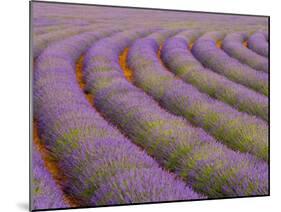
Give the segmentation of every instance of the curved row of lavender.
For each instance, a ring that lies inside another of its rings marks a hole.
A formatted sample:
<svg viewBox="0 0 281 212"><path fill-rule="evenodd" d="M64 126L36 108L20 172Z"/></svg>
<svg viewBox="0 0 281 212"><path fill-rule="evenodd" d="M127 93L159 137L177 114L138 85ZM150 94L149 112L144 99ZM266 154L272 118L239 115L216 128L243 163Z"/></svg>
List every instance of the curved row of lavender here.
<svg viewBox="0 0 281 212"><path fill-rule="evenodd" d="M220 33L216 32L207 33L196 41L192 48L192 52L196 59L198 59L205 67L209 68L213 71L225 76L229 79L237 83L241 84L257 91L267 96L268 96L268 73L259 72L253 69L246 65L240 63L235 59L227 55L223 50L216 47L216 42L221 39ZM213 35L217 33L217 36Z"/></svg>
<svg viewBox="0 0 281 212"><path fill-rule="evenodd" d="M55 182L51 175L46 168L44 162L41 157L40 153L35 146L33 146L32 151L32 175L31 192L33 197L32 201L32 205L33 209L56 208L66 208L71 206L64 200L64 199L62 191L60 189Z"/></svg>
<svg viewBox="0 0 281 212"><path fill-rule="evenodd" d="M115 35L101 40L93 45L87 52L85 58L84 65L85 78L87 91L93 94L95 98L95 106L99 112L101 112L106 119L118 126L118 128L134 142L143 148L158 161L161 165L174 172L189 184L196 190L205 194L210 198L227 197L254 195L263 195L268 193L268 168L267 163L249 154L236 152L228 148L215 140L201 129L192 127L182 118L171 114L163 109L149 96L126 80L119 63L119 56L125 48L132 44L132 36L127 33L119 33ZM144 67L151 64L151 61L144 61L139 65ZM173 34L173 32L161 31L166 36ZM133 174L129 179L133 182L137 174ZM116 186L108 181L113 190ZM150 38L159 37L155 33ZM135 54L136 58L141 54ZM119 194L111 194L115 196Z"/></svg>
<svg viewBox="0 0 281 212"><path fill-rule="evenodd" d="M33 53L33 58L35 58L40 55L41 52L53 42L61 39L65 39L68 35L69 37L82 32L85 30L85 27L72 27L65 30L57 31L52 31L48 33L46 33L42 35L35 35L33 39L33 49L32 47Z"/></svg>
<svg viewBox="0 0 281 212"><path fill-rule="evenodd" d="M231 33L227 35L223 41L222 45L222 49L229 55L234 58L238 60L242 63L248 65L254 69L258 71L262 71L268 73L268 59L262 56L261 56L250 49L249 49L243 45L243 42L247 41L248 37L248 33L234 32L236 33Z"/></svg>
<svg viewBox="0 0 281 212"><path fill-rule="evenodd" d="M65 30L71 28L71 25L68 25L63 24L59 25L56 25L37 27L33 29L33 36L40 36L47 33L58 31Z"/></svg>
<svg viewBox="0 0 281 212"><path fill-rule="evenodd" d="M232 106L239 110L259 117L268 122L268 100L265 96L242 85L233 82L223 76L203 67L201 63L192 55L191 51L187 48L193 41L199 35L197 31L191 30L182 32L171 38L167 39L163 45L161 53L161 57L165 65L176 75L186 82L191 84L201 91L207 93L210 97L215 98Z"/></svg>
<svg viewBox="0 0 281 212"><path fill-rule="evenodd" d="M38 122L39 131L43 142L65 179L61 183L64 192L78 202L80 206L86 206L135 203L182 200L206 198L196 193L183 182L177 179L171 174L161 169L155 161L104 120L95 110L86 99L75 78L75 62L84 51L96 40L112 33L105 31L84 33L54 44L45 49L43 53L37 58L34 74L34 114ZM139 177L132 181L131 176L138 175ZM128 182L123 180L128 178Z"/></svg>
<svg viewBox="0 0 281 212"><path fill-rule="evenodd" d="M134 72L134 83L154 98L165 108L175 114L182 116L197 126L201 127L222 142L231 148L243 152L249 152L262 159L268 160L268 125L262 120L244 113L238 111L226 104L211 98L207 95L199 91L191 85L183 82L182 80L177 78L163 66L157 56L157 52L159 48L159 40L163 35L158 32L158 39L155 32L154 37L149 36L143 39L138 39L130 48L128 56L128 65Z"/></svg>
<svg viewBox="0 0 281 212"><path fill-rule="evenodd" d="M254 51L258 54L265 57L268 57L269 48L268 43L266 36L266 34L262 32L256 32L250 36L248 40L248 47Z"/></svg>
<svg viewBox="0 0 281 212"><path fill-rule="evenodd" d="M50 45L55 42L66 39L72 36L89 31L97 31L106 29L106 27L101 24L95 24L87 26L73 27L73 26L63 30L56 30L40 35L34 36L33 41L33 46L32 50L33 58L35 58L40 55L41 52ZM120 27L110 27L110 29L114 29L117 31L121 29Z"/></svg>

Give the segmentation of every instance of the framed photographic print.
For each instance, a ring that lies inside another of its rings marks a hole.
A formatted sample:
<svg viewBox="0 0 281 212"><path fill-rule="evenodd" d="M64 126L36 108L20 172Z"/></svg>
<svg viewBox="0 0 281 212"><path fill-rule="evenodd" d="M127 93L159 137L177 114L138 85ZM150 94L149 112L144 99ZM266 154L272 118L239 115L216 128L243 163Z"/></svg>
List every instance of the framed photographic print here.
<svg viewBox="0 0 281 212"><path fill-rule="evenodd" d="M124 205L248 197L269 196L269 117L269 16L246 15L112 6L34 1L30 1L30 207L30 211Z"/></svg>

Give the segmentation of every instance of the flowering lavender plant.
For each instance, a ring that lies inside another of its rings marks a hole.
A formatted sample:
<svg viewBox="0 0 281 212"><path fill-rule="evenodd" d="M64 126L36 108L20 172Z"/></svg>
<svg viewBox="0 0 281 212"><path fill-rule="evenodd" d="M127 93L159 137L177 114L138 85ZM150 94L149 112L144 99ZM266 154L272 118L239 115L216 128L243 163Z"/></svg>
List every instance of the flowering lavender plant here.
<svg viewBox="0 0 281 212"><path fill-rule="evenodd" d="M261 72L259 72L253 69L246 65L242 64L235 59L227 55L223 50L216 47L216 43L217 39L213 39L208 33L198 39L193 46L192 51L193 55L206 67L211 69L211 70L223 75L235 82L243 85L253 89L267 96L268 96L268 74Z"/></svg>
<svg viewBox="0 0 281 212"><path fill-rule="evenodd" d="M207 195L210 198L226 196L240 196L267 193L267 178L268 168L265 162L251 155L234 151L221 144L201 129L193 127L184 119L169 113L162 108L149 96L126 80L122 70L118 63L118 56L122 53L122 49L128 47L136 36L125 32L123 32L101 40L93 45L86 54L85 58L86 84L87 90L95 96L95 106L100 113L109 121L115 125L136 144L140 146L154 158L163 166L172 171L182 178L196 190ZM147 52L146 43L155 45L157 51L157 44L152 38L162 38L172 33L162 32L153 33L148 39L134 42L133 47L129 47L132 51L138 49L134 45L142 45L142 51L131 54L139 59L145 53L150 59L152 55ZM107 204L115 204L119 196L103 188L99 196L95 196L94 199L99 199L107 194L114 197L112 202L109 200L100 202ZM150 60L146 60L139 66L146 67L152 64ZM136 75L141 69L134 71L134 83L136 80ZM114 184L108 183L112 188L120 190ZM146 75L154 74L153 68ZM160 84L154 85L162 89L161 80ZM165 80L165 75L161 75L161 79ZM127 190L124 186L120 191ZM166 76L172 76L168 72ZM149 87L143 87L145 91Z"/></svg>
<svg viewBox="0 0 281 212"><path fill-rule="evenodd" d="M232 33L227 35L223 41L222 47L223 49L226 53L240 61L240 62L248 65L256 70L260 70L266 72L268 72L268 59L254 52L246 47L247 43L248 35L245 33ZM242 44L245 43L245 45Z"/></svg>
<svg viewBox="0 0 281 212"><path fill-rule="evenodd" d="M157 52L159 45L150 36L144 39L140 39L135 42L130 49L128 57L128 63L134 72L134 83L156 99L164 107L175 114L183 116L194 124L203 128L219 140L235 150L239 150L243 152L249 152L264 160L268 160L268 127L266 122L238 111L229 106L210 97L200 92L191 85L185 83L179 79L175 79L172 73L166 70L157 57Z"/></svg>
<svg viewBox="0 0 281 212"><path fill-rule="evenodd" d="M163 202L171 201L269 195L269 169L268 140L269 136L268 33L268 19L264 17L240 16L200 13L162 11L143 9L46 3L31 1L31 34L32 104L33 140L31 148L31 210L38 210Z"/></svg>
<svg viewBox="0 0 281 212"><path fill-rule="evenodd" d="M56 163L63 176L63 181L60 182L65 194L75 199L78 205L87 206L99 205L106 201L107 197L91 198L98 196L97 192L101 192L100 189L110 190L112 185L107 184L109 180L115 186L120 187L124 181L119 180L128 173L133 173L136 169L139 174L147 177L147 186L143 188L136 186L142 182L134 181L128 181L132 187L131 193L119 193L117 197L122 199L119 203L130 203L147 202L155 199L159 201L186 199L194 199L207 198L202 195L196 193L187 185L168 172L161 169L157 163L143 151L122 135L119 131L104 120L88 102L76 81L75 74L75 61L79 58L80 54L94 42L102 36L107 36L110 32L90 32L75 36L50 46L38 57L35 67L34 93L35 117L38 121L38 127L43 142L52 158ZM159 184L153 184L156 180Z"/></svg>
<svg viewBox="0 0 281 212"><path fill-rule="evenodd" d="M187 47L192 45L193 36L199 34L195 31L186 31L181 33L180 33L173 37L166 40L162 47L161 56L166 66L175 74L186 82L191 84L203 92L207 93L210 97L215 98L228 104L236 108L241 111L260 117L266 121L268 120L268 99L264 96L242 85L237 84L223 76L216 73L208 69L204 68L200 62L196 60L190 51Z"/></svg>
<svg viewBox="0 0 281 212"><path fill-rule="evenodd" d="M255 33L249 37L248 42L248 47L257 53L265 57L268 57L268 50L269 50L267 38L266 34L262 32L257 32Z"/></svg>

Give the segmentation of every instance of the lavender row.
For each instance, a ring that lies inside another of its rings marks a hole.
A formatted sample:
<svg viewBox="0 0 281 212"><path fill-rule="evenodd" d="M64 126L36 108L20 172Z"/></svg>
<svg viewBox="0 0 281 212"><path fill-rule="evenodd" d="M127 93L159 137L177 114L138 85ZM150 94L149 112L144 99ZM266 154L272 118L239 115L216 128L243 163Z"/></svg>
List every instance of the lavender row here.
<svg viewBox="0 0 281 212"><path fill-rule="evenodd" d="M238 111L222 102L212 99L207 95L200 92L193 86L185 83L182 80L174 78L174 75L167 70L160 62L157 53L159 46L152 38L148 37L146 38L137 40L132 46L128 55L128 62L129 66L134 72L134 81L138 87L140 87L155 98L164 107L175 114L183 116L194 124L203 128L216 138L235 150L239 150L243 152L249 152L264 160L268 160L268 125L263 121L259 119Z"/></svg>
<svg viewBox="0 0 281 212"><path fill-rule="evenodd" d="M51 43L56 42L60 40L65 39L78 34L81 33L89 31L97 31L101 30L104 31L105 27L101 27L103 26L97 24L93 24L93 25L78 27L70 27L64 30L60 31L54 31L40 35L35 35L33 39L33 50L32 48L33 58L34 58L38 57L43 50L48 47ZM113 31L113 28L116 32L120 30L119 29L118 27L110 27Z"/></svg>
<svg viewBox="0 0 281 212"><path fill-rule="evenodd" d="M36 36L40 36L47 33L54 32L60 30L65 30L69 28L70 26L71 25L60 24L58 25L49 26L39 27L34 27L33 30L33 34Z"/></svg>
<svg viewBox="0 0 281 212"><path fill-rule="evenodd" d="M228 148L215 140L201 129L192 127L183 118L171 114L163 109L149 96L126 80L118 61L118 57L126 47L128 47L131 43L126 34L122 34L103 39L94 44L86 54L85 61L86 86L89 92L95 96L95 107L111 122L118 126L119 129L135 143L143 148L158 161L161 165L174 172L181 177L196 190L214 198L229 196L259 195L268 193L268 168L266 163L248 154L236 152ZM154 34L150 37L157 37L161 39L171 33L162 30L165 35ZM138 65L145 67L152 64L150 60L144 60L142 64ZM114 189L114 183L108 182L109 183ZM135 57L142 56L139 52ZM132 174L132 183L135 174Z"/></svg>
<svg viewBox="0 0 281 212"><path fill-rule="evenodd" d="M75 78L75 62L84 51L96 40L109 34L100 32L98 33L84 33L65 40L49 47L37 58L34 83L34 102L35 116L38 120L39 131L46 147L58 165L59 169L66 179L61 182L64 192L78 201L81 206L88 206L110 204L124 204L157 201L169 201L206 198L196 193L183 182L177 179L171 174L161 169L157 163L142 150L126 138L117 130L103 119L95 110L86 99ZM132 182L130 178L133 173L146 178L138 178ZM114 191L119 193L113 195ZM128 182L123 180L128 178ZM146 187L141 186L146 183Z"/></svg>
<svg viewBox="0 0 281 212"><path fill-rule="evenodd" d="M248 34L246 33L241 33L235 32L237 33L231 33L227 35L223 41L222 46L223 50L230 56L235 58L241 62L241 63L246 64L253 68L254 69L259 71L268 72L268 59L254 52L243 45L243 42L246 42L248 38Z"/></svg>
<svg viewBox="0 0 281 212"><path fill-rule="evenodd" d="M248 47L254 51L258 54L265 57L268 57L269 48L267 39L265 34L261 32L257 32L255 33L249 37L248 42Z"/></svg>
<svg viewBox="0 0 281 212"><path fill-rule="evenodd" d="M61 208L66 208L71 206L64 200L63 193L55 182L51 175L46 168L44 162L41 157L40 153L33 143L32 154L32 182L31 186L32 198L32 209L38 209Z"/></svg>
<svg viewBox="0 0 281 212"><path fill-rule="evenodd" d="M215 98L228 104L236 108L241 111L260 117L268 122L268 99L264 96L242 85L234 83L223 76L203 67L194 57L187 47L191 45L193 38L199 34L195 31L185 31L167 40L162 47L161 56L163 61L172 72L186 82L191 84L203 92L207 93L210 97Z"/></svg>
<svg viewBox="0 0 281 212"><path fill-rule="evenodd" d="M209 33L208 33L198 39L193 46L192 51L193 55L206 67L211 69L213 71L223 75L235 82L241 84L257 91L267 96L268 96L268 75L262 72L258 72L246 65L240 63L235 59L229 56L222 50L216 47L216 39L212 38Z"/></svg>
<svg viewBox="0 0 281 212"><path fill-rule="evenodd" d="M33 39L33 50L32 48L33 54L33 58L35 58L40 55L41 52L53 42L67 37L68 35L69 37L79 33L83 32L84 27L82 27L82 30L80 27L75 29L71 28L66 30L60 31L55 31L51 32L41 35L35 35Z"/></svg>

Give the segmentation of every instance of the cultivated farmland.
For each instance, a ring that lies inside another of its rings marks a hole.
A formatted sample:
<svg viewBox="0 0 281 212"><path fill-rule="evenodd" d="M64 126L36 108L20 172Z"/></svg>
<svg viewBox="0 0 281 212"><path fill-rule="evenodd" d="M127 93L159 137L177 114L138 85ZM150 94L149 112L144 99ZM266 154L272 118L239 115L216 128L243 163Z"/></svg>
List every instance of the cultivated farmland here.
<svg viewBox="0 0 281 212"><path fill-rule="evenodd" d="M32 129L32 209L82 207L185 200L189 200L268 195L269 127L269 84L268 19L264 17L227 15L93 6L43 3L32 2L32 106L33 112Z"/></svg>

